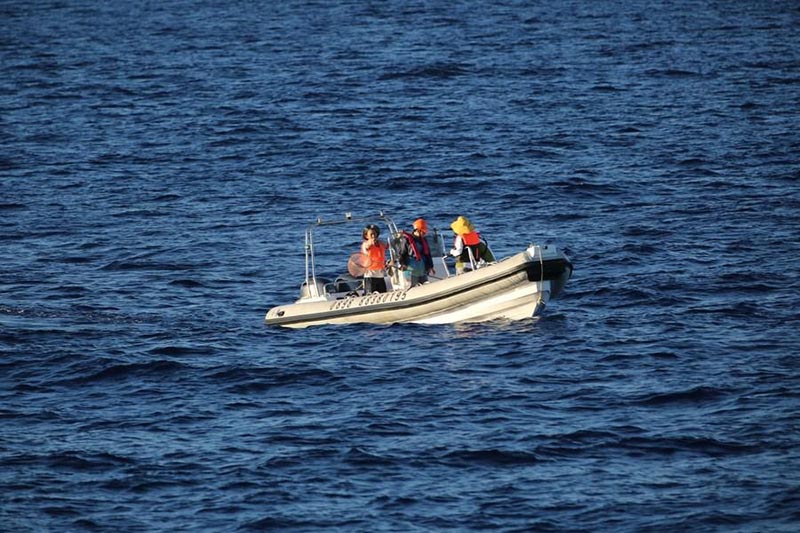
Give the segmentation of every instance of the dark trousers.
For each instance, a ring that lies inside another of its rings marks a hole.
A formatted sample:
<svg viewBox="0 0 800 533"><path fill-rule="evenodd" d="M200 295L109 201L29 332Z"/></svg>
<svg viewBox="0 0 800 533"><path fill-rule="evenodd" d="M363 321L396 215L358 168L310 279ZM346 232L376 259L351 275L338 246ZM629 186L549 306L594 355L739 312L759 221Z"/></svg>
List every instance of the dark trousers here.
<svg viewBox="0 0 800 533"><path fill-rule="evenodd" d="M387 292L387 288L385 280L383 277L365 277L364 280L365 294L370 294L374 292L384 293Z"/></svg>

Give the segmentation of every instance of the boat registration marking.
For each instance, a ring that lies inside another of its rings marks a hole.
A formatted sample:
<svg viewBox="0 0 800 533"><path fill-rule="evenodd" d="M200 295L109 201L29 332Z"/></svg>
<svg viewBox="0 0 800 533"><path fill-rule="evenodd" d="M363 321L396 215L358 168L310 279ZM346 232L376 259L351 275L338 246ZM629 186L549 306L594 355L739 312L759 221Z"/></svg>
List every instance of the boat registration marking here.
<svg viewBox="0 0 800 533"><path fill-rule="evenodd" d="M384 293L374 293L367 296L349 298L333 301L329 308L331 311L347 309L355 306L362 307L375 304L401 301L406 299L406 290L395 291Z"/></svg>

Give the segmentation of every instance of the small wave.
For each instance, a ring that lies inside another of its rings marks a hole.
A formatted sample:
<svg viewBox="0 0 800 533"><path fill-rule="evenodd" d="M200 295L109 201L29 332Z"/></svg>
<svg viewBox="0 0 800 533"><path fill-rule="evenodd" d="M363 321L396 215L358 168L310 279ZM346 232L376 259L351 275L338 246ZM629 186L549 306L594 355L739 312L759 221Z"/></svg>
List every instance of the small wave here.
<svg viewBox="0 0 800 533"><path fill-rule="evenodd" d="M266 368L228 368L214 371L208 378L218 382L229 392L241 394L259 393L273 388L298 384L324 386L340 380L339 376L326 370L315 368L299 371L293 371L281 368L270 367Z"/></svg>
<svg viewBox="0 0 800 533"><path fill-rule="evenodd" d="M727 316L735 318L748 317L753 318L763 314L763 309L758 303L747 301L744 301L733 304L728 304L709 306L692 306L686 309L685 313L694 314L705 314Z"/></svg>
<svg viewBox="0 0 800 533"><path fill-rule="evenodd" d="M800 85L800 77L779 77L771 76L767 78L767 82L771 84L778 85Z"/></svg>
<svg viewBox="0 0 800 533"><path fill-rule="evenodd" d="M665 78L688 78L703 77L702 73L678 69L649 69L645 71L645 75L652 77Z"/></svg>
<svg viewBox="0 0 800 533"><path fill-rule="evenodd" d="M55 468L66 468L83 471L90 471L114 469L121 466L126 466L136 464L135 460L125 457L107 453L86 454L85 452L64 452L50 457L50 464Z"/></svg>
<svg viewBox="0 0 800 533"><path fill-rule="evenodd" d="M181 346L170 345L166 346L161 346L150 349L147 353L154 355L158 355L174 357L178 356L201 355L209 355L214 353L213 349L209 347Z"/></svg>
<svg viewBox="0 0 800 533"><path fill-rule="evenodd" d="M523 149L522 154L535 160L538 159L543 159L554 160L562 157L562 154L557 153L553 151L546 150L534 148L528 148L524 150Z"/></svg>
<svg viewBox="0 0 800 533"><path fill-rule="evenodd" d="M593 444L599 442L605 442L619 438L619 433L616 431L581 429L569 433L552 436L557 442L582 443ZM640 433L642 429L631 425L630 427L620 428L619 431L624 431L630 433Z"/></svg>
<svg viewBox="0 0 800 533"><path fill-rule="evenodd" d="M61 518L71 516L78 516L83 513L75 506L46 506L42 508L43 512L48 515L54 517L59 517Z"/></svg>
<svg viewBox="0 0 800 533"><path fill-rule="evenodd" d="M437 64L425 65L416 67L403 71L388 72L379 77L380 80L387 80L413 78L447 79L462 76L469 72L469 68L465 65L459 64L435 63Z"/></svg>
<svg viewBox="0 0 800 533"><path fill-rule="evenodd" d="M447 453L443 458L446 463L456 463L463 466L476 465L474 464L485 465L506 466L525 465L529 465L537 463L541 461L535 454L525 451L514 451L491 449L484 450L461 450Z"/></svg>
<svg viewBox="0 0 800 533"><path fill-rule="evenodd" d="M597 85L591 88L591 90L596 92L611 93L622 92L625 90L611 85L604 84L600 84L602 85Z"/></svg>
<svg viewBox="0 0 800 533"><path fill-rule="evenodd" d="M633 302L650 302L654 301L661 296L654 291L635 287L628 288L612 287L611 286L605 287L601 286L594 290L586 293L596 297L612 297L618 299L625 306L629 305Z"/></svg>
<svg viewBox="0 0 800 533"><path fill-rule="evenodd" d="M405 509L409 506L414 505L420 501L416 498L400 496L390 496L385 494L381 494L374 498L371 503L385 509Z"/></svg>
<svg viewBox="0 0 800 533"><path fill-rule="evenodd" d="M182 199L182 196L175 194L163 194L156 197L151 201L156 202L172 202L177 201Z"/></svg>
<svg viewBox="0 0 800 533"><path fill-rule="evenodd" d="M370 434L385 436L410 436L414 434L413 427L408 424L396 422L392 423L380 421L382 422L376 422L370 423L366 426Z"/></svg>
<svg viewBox="0 0 800 533"><path fill-rule="evenodd" d="M700 403L713 402L730 395L731 391L712 387L703 386L699 386L683 391L671 392L652 394L638 398L634 402L642 405L659 406L673 404L694 403L692 404Z"/></svg>
<svg viewBox="0 0 800 533"><path fill-rule="evenodd" d="M185 365L171 361L153 361L145 363L116 364L88 376L84 376L58 382L62 385L69 384L85 384L106 381L120 381L135 378L140 379L144 377L162 377L168 374L185 371L187 368Z"/></svg>
<svg viewBox="0 0 800 533"><path fill-rule="evenodd" d="M28 466L43 465L56 470L70 470L78 472L101 471L115 469L122 466L127 466L137 463L133 459L108 453L89 453L82 451L68 450L46 455L26 454L4 460L4 464L11 466Z"/></svg>
<svg viewBox="0 0 800 533"><path fill-rule="evenodd" d="M619 186L612 183L605 183L593 182L583 178L577 177L573 177L555 184L556 186L564 189L569 192L592 192L613 193L622 192Z"/></svg>
<svg viewBox="0 0 800 533"><path fill-rule="evenodd" d="M109 271L126 271L149 270L178 271L192 271L197 265L164 262L142 261L117 260L100 267L100 270Z"/></svg>
<svg viewBox="0 0 800 533"><path fill-rule="evenodd" d="M622 235L629 237L642 237L661 238L673 235L673 231L662 227L640 226L632 226L622 229Z"/></svg>
<svg viewBox="0 0 800 533"><path fill-rule="evenodd" d="M343 459L349 463L363 466L364 465L377 466L393 464L395 461L390 458L386 458L376 454L368 452L358 447L354 447L349 450Z"/></svg>
<svg viewBox="0 0 800 533"><path fill-rule="evenodd" d="M282 516L267 516L246 523L241 526L241 529L259 531L278 531L324 529L327 527L340 526L345 525L334 522L306 520L299 518L293 518Z"/></svg>
<svg viewBox="0 0 800 533"><path fill-rule="evenodd" d="M635 259L631 264L637 264L641 260L643 255L654 254L664 247L660 244L635 243L637 244L627 244L622 247L622 251L633 255ZM631 262L631 259L627 260Z"/></svg>
<svg viewBox="0 0 800 533"><path fill-rule="evenodd" d="M762 451L762 446L758 444L744 444L733 442L727 442L708 437L682 436L678 437L634 437L621 440L617 446L630 451L663 454L667 455L684 452L695 453L716 457L734 454L742 454L757 453Z"/></svg>
<svg viewBox="0 0 800 533"><path fill-rule="evenodd" d="M24 321L31 319L72 319L80 322L95 323L135 323L156 322L163 319L157 315L130 315L119 313L117 309L112 307L98 307L83 305L71 305L65 308L52 307L19 308L0 305L0 315L6 314ZM64 331L54 321L50 321L53 327L51 331ZM41 333L46 330L40 329L36 330Z"/></svg>
<svg viewBox="0 0 800 533"><path fill-rule="evenodd" d="M563 222L579 221L583 219L590 218L590 215L585 213L574 212L572 213L564 213L556 214L551 217L554 221Z"/></svg>
<svg viewBox="0 0 800 533"><path fill-rule="evenodd" d="M169 286L170 285L178 286L188 288L198 288L205 287L203 283L194 280L188 279L179 279L175 280L169 282Z"/></svg>
<svg viewBox="0 0 800 533"><path fill-rule="evenodd" d="M655 359L670 360L676 360L680 358L680 357L677 353L669 351L656 351L656 352L645 354Z"/></svg>

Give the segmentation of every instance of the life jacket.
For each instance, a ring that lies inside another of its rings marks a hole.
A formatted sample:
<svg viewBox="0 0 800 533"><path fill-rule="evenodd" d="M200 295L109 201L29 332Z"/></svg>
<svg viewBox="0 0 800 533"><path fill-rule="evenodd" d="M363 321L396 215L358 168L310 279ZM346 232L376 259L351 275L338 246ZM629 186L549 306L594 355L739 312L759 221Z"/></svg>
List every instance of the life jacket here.
<svg viewBox="0 0 800 533"><path fill-rule="evenodd" d="M423 261L424 257L430 256L430 249L427 240L423 237L420 238L422 245L420 250L417 244L417 240L415 239L413 234L405 231L403 231L402 234L407 240L409 244L414 257L418 261Z"/></svg>
<svg viewBox="0 0 800 533"><path fill-rule="evenodd" d="M362 253L366 256L367 260L366 270L370 270L375 271L384 269L386 261L385 251L387 246L383 241L378 241L377 245L373 246L364 252L362 248Z"/></svg>
<svg viewBox="0 0 800 533"><path fill-rule="evenodd" d="M462 234L461 237L467 246L473 246L477 245L480 241L480 235L477 231L473 231L473 232Z"/></svg>
<svg viewBox="0 0 800 533"><path fill-rule="evenodd" d="M460 237L464 243L464 247L459 259L463 262L469 262L469 254L468 249L472 249L472 256L475 261L480 260L479 244L481 243L480 234L476 231L473 232L462 234L455 238Z"/></svg>

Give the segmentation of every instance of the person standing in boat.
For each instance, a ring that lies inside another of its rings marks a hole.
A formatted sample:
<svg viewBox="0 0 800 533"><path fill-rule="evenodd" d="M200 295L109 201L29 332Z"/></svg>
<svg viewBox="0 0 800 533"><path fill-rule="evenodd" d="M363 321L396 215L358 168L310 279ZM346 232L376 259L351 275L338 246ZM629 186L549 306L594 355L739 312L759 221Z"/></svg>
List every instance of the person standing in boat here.
<svg viewBox="0 0 800 533"><path fill-rule="evenodd" d="M455 234L454 246L450 251L450 255L456 258L456 274L463 274L467 265L473 266L473 262L477 264L482 261L489 262L495 260L487 242L481 238L480 234L466 216L460 216L451 224L451 228Z"/></svg>
<svg viewBox="0 0 800 533"><path fill-rule="evenodd" d="M386 251L388 246L385 242L379 239L380 231L378 227L374 224L369 224L362 230L362 242L361 251L364 261L365 268L364 275L364 282L365 294L370 294L374 292L385 293L387 289L385 278Z"/></svg>
<svg viewBox="0 0 800 533"><path fill-rule="evenodd" d="M435 274L434 266L429 245L425 237L428 231L428 227L427 223L424 219L420 218L413 222L413 230L411 233L404 231L401 232L401 238L399 241L399 257L400 269L404 271L410 278L410 287L422 284L428 281L428 275Z"/></svg>

